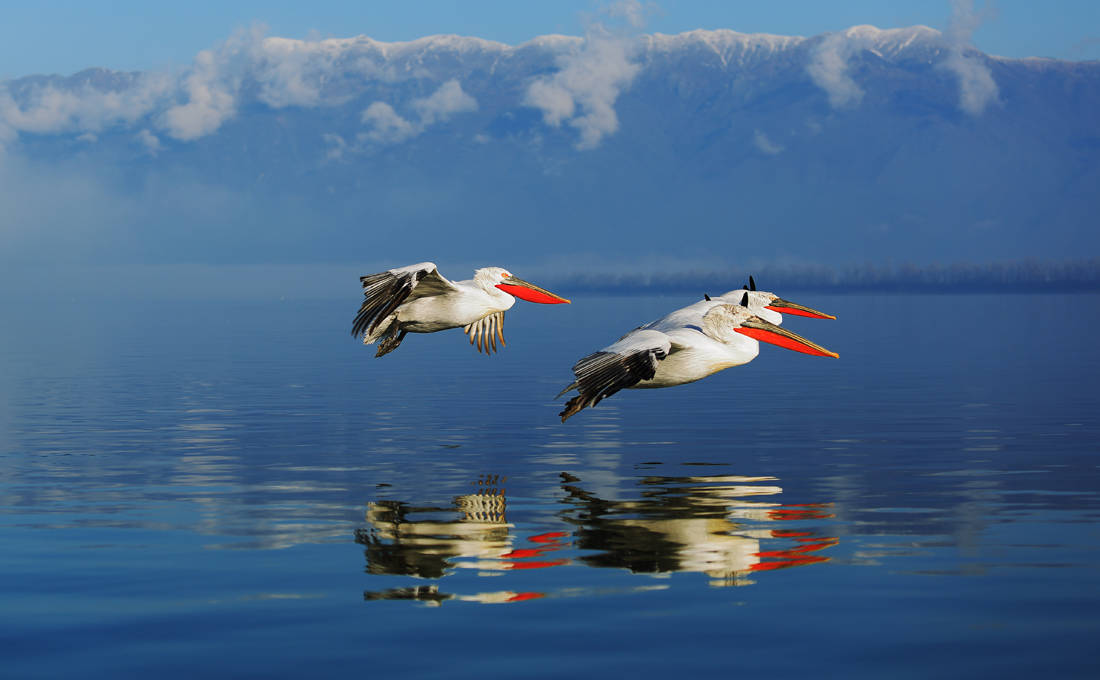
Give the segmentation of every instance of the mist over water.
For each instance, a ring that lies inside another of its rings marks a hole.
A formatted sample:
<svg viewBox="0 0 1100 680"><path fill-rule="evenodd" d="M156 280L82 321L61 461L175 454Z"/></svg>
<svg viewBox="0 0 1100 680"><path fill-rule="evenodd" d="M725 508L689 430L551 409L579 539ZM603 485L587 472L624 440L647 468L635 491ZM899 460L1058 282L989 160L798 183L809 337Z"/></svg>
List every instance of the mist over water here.
<svg viewBox="0 0 1100 680"><path fill-rule="evenodd" d="M1100 291L1100 258L1084 258L1065 260L1017 260L991 263L823 264L762 262L711 262L691 265L682 259L657 257L628 263L594 256L569 260L554 256L540 261L491 261L569 296L714 295L742 287L752 274L762 289L803 294L943 293L953 295L984 293L1020 294L1046 291L1051 295ZM0 286L20 293L0 305L13 308L24 306L103 306L106 301L170 305L206 301L269 302L275 300L301 302L346 300L363 272L392 269L393 262L370 264L161 264L157 265L64 263L0 268ZM439 270L453 280L466 279L487 262L438 261Z"/></svg>
<svg viewBox="0 0 1100 680"><path fill-rule="evenodd" d="M554 395L571 380L571 363L632 328L696 299L694 295L580 298L566 308L516 304L504 324L508 347L488 359L457 331L409 337L396 352L379 360L347 334L358 302L354 289L347 300L212 300L10 305L0 336L0 587L0 646L13 677L90 677L391 674L464 677L492 672L588 676L613 670L648 677L729 667L784 676L824 670L846 676L1021 675L1055 667L1068 678L1094 675L1099 577L1095 527L1100 511L1100 398L1093 386L1100 369L1091 339L1100 319L1100 297L1094 294L789 296L837 316L836 322L787 318L784 325L841 354L835 361L764 347L758 360L691 385L663 390L624 390L561 425Z"/></svg>

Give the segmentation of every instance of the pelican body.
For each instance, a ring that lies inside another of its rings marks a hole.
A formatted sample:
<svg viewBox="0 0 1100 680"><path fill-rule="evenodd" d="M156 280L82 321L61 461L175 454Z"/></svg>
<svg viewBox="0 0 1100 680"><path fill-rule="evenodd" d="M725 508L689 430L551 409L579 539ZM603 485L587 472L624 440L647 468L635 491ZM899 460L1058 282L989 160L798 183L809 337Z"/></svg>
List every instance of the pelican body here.
<svg viewBox="0 0 1100 680"><path fill-rule="evenodd" d="M502 329L504 313L514 305L516 297L529 301L545 304L569 303L570 301L514 276L507 270L497 267L476 269L473 279L453 282L442 276L434 263L425 262L360 277L365 298L353 323L352 336L362 336L364 345L381 340L375 357L381 357L397 348L407 333L430 333L461 326L478 349L488 354L497 349L497 339L504 346Z"/></svg>
<svg viewBox="0 0 1100 680"><path fill-rule="evenodd" d="M576 380L557 396L576 388L579 394L569 400L560 414L563 422L587 406L593 406L621 389L663 388L694 382L720 371L750 362L759 354L759 342L765 342L803 353L837 358L837 354L763 318L749 304L748 292L743 290L740 302L735 305L721 299L706 299L675 311L662 318L633 330L618 341L578 361L573 368Z"/></svg>

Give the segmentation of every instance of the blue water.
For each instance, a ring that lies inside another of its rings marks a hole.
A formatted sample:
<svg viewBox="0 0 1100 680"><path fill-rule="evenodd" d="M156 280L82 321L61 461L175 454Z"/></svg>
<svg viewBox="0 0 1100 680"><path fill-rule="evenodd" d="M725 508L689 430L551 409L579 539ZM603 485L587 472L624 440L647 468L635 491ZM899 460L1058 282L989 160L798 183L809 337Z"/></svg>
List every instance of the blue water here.
<svg viewBox="0 0 1100 680"><path fill-rule="evenodd" d="M681 296L577 299L567 308L518 304L505 323L506 349L490 358L478 354L457 331L408 338L399 350L379 360L347 334L358 300L307 302L76 302L36 305L5 303L0 343L0 675L13 678L240 677L643 677L764 674L776 677L1097 677L1100 669L1100 359L1096 350L1100 295L827 296L791 293L788 297L839 316L837 322L787 318L786 325L840 354L835 361L765 347L757 361L681 388L622 392L561 425L557 416L573 362L637 325L693 300Z"/></svg>

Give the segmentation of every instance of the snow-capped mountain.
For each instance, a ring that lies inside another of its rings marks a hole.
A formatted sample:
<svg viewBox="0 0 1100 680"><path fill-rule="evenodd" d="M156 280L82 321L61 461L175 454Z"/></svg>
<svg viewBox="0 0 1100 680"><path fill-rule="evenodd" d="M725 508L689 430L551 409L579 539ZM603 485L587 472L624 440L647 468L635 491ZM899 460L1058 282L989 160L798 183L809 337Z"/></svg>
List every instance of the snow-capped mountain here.
<svg viewBox="0 0 1100 680"><path fill-rule="evenodd" d="M90 258L129 262L202 261L225 262L461 259L524 262L552 259L621 262L657 255L714 262L931 262L1096 256L1100 242L1094 227L1100 202L1100 63L990 57L925 26L891 30L861 26L810 38L743 33L725 30L625 37L596 30L584 37L544 36L515 47L471 37L439 36L388 44L365 37L304 42L243 32L176 72L123 73L94 68L71 76L30 76L0 83L0 203L8 214L0 228L6 259Z"/></svg>

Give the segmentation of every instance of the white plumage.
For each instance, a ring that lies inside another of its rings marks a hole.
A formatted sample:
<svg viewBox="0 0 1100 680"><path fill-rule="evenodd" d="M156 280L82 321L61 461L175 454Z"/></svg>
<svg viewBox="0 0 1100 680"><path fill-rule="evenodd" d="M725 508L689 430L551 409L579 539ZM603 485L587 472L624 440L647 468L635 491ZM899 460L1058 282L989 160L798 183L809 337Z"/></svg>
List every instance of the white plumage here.
<svg viewBox="0 0 1100 680"><path fill-rule="evenodd" d="M792 350L815 355L837 357L836 353L829 351L796 334L762 318L758 313L760 308L749 307L749 291L741 291L739 304L731 304L723 299L707 299L674 311L662 318L633 330L618 341L578 361L573 368L576 380L557 396L576 388L578 394L567 402L561 414L562 422L587 406L593 406L622 388L662 388L694 382L722 370L752 361L759 354L759 341L769 342Z"/></svg>
<svg viewBox="0 0 1100 680"><path fill-rule="evenodd" d="M363 338L364 345L381 340L376 356L382 356L397 348L407 333L430 333L461 326L480 350L489 353L497 349L496 342L504 343L502 329L504 313L514 305L516 297L545 304L568 303L568 300L514 276L506 270L498 267L477 269L473 279L453 282L441 275L434 263L424 262L361 277L364 300L353 322L352 334Z"/></svg>

